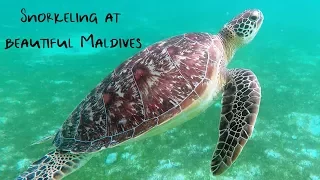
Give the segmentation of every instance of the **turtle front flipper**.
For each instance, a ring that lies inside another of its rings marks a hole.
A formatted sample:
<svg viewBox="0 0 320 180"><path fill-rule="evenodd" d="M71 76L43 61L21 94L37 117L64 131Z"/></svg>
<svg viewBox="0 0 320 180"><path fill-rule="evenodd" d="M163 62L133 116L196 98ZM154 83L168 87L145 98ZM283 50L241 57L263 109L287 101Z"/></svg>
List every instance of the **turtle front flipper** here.
<svg viewBox="0 0 320 180"><path fill-rule="evenodd" d="M72 154L69 152L57 150L56 150L46 154L46 155L29 166L27 170L20 175L17 179L18 180L37 180L35 179L59 180L70 174L79 168L83 165L89 160L91 156L87 155L79 154Z"/></svg>
<svg viewBox="0 0 320 180"><path fill-rule="evenodd" d="M211 161L211 170L214 175L218 175L224 172L237 158L251 135L252 134L259 109L261 97L261 91L259 83L256 76L252 71L245 69L232 69L227 72L226 84L224 88L222 103L222 108L220 122L218 142Z"/></svg>

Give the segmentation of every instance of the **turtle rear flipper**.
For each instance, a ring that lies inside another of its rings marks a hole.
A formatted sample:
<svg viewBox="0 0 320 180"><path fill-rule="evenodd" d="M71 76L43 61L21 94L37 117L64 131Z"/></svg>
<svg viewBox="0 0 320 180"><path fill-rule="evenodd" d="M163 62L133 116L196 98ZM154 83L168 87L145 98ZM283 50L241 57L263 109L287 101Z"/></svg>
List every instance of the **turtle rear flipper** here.
<svg viewBox="0 0 320 180"><path fill-rule="evenodd" d="M54 140L52 139L56 136L54 135L48 135L50 136L46 136L37 141L33 142L30 146L32 146L42 144L49 141L50 140Z"/></svg>
<svg viewBox="0 0 320 180"><path fill-rule="evenodd" d="M44 179L57 180L61 179L70 174L79 168L83 165L92 157L87 154L86 155L80 154L72 154L69 152L57 150L56 150L46 154L46 155L29 166L27 170L20 175L17 179L18 180L29 180Z"/></svg>
<svg viewBox="0 0 320 180"><path fill-rule="evenodd" d="M256 119L258 114L261 96L261 91L259 83L255 75L252 71L245 69L233 69L228 71L227 76L227 82L224 88L222 103L222 107L219 131L219 139L211 161L211 170L214 175L218 175L225 171L236 160L253 131Z"/></svg>
<svg viewBox="0 0 320 180"><path fill-rule="evenodd" d="M54 135L50 135L45 137L44 137L37 141L36 141L29 145L23 148L23 150L31 148L39 148L37 147L33 147L36 146L41 145L41 147L45 145L48 145L50 143L47 143L54 139L55 136ZM48 149L48 151L52 151L56 148L55 147L49 146ZM44 147L47 148L46 146Z"/></svg>

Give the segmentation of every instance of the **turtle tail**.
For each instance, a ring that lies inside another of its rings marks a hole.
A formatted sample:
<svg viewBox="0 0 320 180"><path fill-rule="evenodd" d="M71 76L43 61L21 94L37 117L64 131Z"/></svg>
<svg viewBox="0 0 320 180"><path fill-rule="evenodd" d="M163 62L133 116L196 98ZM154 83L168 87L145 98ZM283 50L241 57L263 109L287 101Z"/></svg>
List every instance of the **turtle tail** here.
<svg viewBox="0 0 320 180"><path fill-rule="evenodd" d="M26 171L21 174L20 175L17 179L18 180L30 180L41 179L46 180L44 179L51 180L59 180L65 177L81 167L82 166L92 157L87 154L73 154L66 151L56 150L46 154L45 156L31 164Z"/></svg>

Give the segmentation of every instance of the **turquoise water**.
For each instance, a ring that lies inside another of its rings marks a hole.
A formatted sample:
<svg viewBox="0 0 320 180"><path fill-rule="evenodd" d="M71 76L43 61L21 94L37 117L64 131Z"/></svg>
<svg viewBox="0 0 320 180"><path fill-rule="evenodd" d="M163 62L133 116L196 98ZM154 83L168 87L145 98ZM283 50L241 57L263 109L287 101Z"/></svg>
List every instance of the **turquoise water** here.
<svg viewBox="0 0 320 180"><path fill-rule="evenodd" d="M320 47L319 2L312 0L286 2L276 1L210 1L206 0L192 1L162 1L156 2L143 0L138 2L128 1L90 3L86 1L56 1L52 2L36 1L1 2L0 40L1 44L0 79L0 179L13 179L33 161L41 157L52 149L50 142L29 146L44 137L54 134L78 103L107 75L122 62L141 49L118 48L110 49L75 48L75 50L57 50L16 49L4 50L4 40L8 38L27 37L38 38L45 37L74 38L80 35L91 33L103 37L140 38L144 47L168 37L188 32L202 32L217 33L222 26L237 14L248 8L259 8L264 14L265 19L261 29L255 39L248 45L238 51L229 67L249 68L256 74L262 87L262 98L260 111L252 137L237 160L230 169L217 178L211 177L210 162L218 135L220 105L219 100L204 113L190 121L157 136L151 137L145 140L106 150L98 154L83 167L65 179L186 179L264 179L268 180L273 179L320 179L320 109L320 83L319 79L320 65ZM21 23L20 9L25 7L28 13L57 12L67 12L98 13L101 21L98 25L82 23L77 24ZM119 23L101 23L105 12L121 12Z"/></svg>

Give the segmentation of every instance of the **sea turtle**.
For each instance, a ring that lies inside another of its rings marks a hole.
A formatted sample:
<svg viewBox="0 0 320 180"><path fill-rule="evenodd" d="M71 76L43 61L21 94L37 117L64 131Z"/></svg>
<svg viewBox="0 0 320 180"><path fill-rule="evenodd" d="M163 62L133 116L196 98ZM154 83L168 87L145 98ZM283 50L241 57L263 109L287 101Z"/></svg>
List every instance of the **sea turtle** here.
<svg viewBox="0 0 320 180"><path fill-rule="evenodd" d="M56 134L53 143L56 149L35 162L24 172L17 179L61 179L79 168L88 161L93 153L138 139L147 135L153 135L168 128L181 123L194 117L209 107L222 91L222 107L220 119L218 142L211 160L211 170L213 175L220 175L236 160L252 133L259 110L261 95L260 85L255 74L250 69L226 69L227 65L233 57L236 50L240 47L248 43L255 37L263 22L263 13L257 9L250 9L243 12L234 18L221 29L218 34L200 33L188 33L172 37L149 46L124 62L98 84L73 111Z"/></svg>

